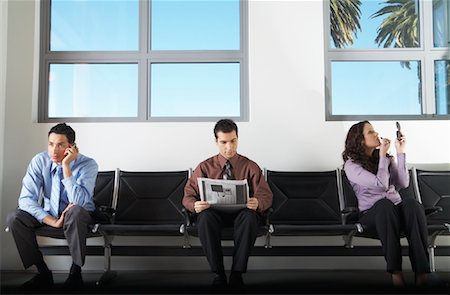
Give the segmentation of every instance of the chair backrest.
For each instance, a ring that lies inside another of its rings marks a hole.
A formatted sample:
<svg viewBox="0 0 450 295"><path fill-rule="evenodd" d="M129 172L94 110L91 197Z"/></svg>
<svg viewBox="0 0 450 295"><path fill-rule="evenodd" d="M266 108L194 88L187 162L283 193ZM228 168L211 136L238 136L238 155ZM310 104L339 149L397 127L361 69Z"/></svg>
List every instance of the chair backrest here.
<svg viewBox="0 0 450 295"><path fill-rule="evenodd" d="M358 201L353 189L353 188L348 179L344 170L340 170L341 180L341 186L344 205L344 208L354 208L358 209ZM359 211L353 211L355 212L349 214L346 221L351 223L357 221L359 217Z"/></svg>
<svg viewBox="0 0 450 295"><path fill-rule="evenodd" d="M98 171L93 197L96 207L104 206L109 207L113 207L113 200L115 184L115 171Z"/></svg>
<svg viewBox="0 0 450 295"><path fill-rule="evenodd" d="M429 222L433 223L450 222L450 171L429 171L416 169L419 193L421 201L425 208L435 207L438 206L442 208L442 212L439 212L428 217Z"/></svg>
<svg viewBox="0 0 450 295"><path fill-rule="evenodd" d="M267 170L267 181L273 193L273 212L270 217L272 224L318 225L329 224L342 224L342 220L341 209L339 199L337 179L337 171L311 172L281 172Z"/></svg>
<svg viewBox="0 0 450 295"><path fill-rule="evenodd" d="M184 171L156 172L130 172L120 171L118 197L116 212L114 219L114 223L119 224L182 224L184 220L182 209L182 200L184 193L184 188L188 178L188 170Z"/></svg>

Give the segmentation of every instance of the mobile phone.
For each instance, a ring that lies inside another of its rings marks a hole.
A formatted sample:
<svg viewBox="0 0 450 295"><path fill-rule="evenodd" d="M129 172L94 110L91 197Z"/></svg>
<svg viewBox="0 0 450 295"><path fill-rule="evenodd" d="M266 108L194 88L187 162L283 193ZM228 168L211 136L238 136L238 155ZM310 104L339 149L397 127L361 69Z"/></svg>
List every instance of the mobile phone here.
<svg viewBox="0 0 450 295"><path fill-rule="evenodd" d="M76 149L76 143L72 143L74 144L70 144L69 143L68 148L74 148L75 147ZM64 153L66 156L68 154L67 151L67 147Z"/></svg>
<svg viewBox="0 0 450 295"><path fill-rule="evenodd" d="M401 127L399 122L396 122L397 131L396 132L397 139L400 140L401 137L403 136L401 131Z"/></svg>

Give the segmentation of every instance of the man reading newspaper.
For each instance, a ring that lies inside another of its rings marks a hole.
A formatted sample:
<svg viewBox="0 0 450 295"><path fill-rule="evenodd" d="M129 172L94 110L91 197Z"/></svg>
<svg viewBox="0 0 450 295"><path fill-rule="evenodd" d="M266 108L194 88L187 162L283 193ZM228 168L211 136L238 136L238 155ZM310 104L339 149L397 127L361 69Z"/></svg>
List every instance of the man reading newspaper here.
<svg viewBox="0 0 450 295"><path fill-rule="evenodd" d="M215 124L214 131L216 143L219 150L219 154L207 159L198 165L185 186L183 204L189 211L197 213L198 234L211 269L216 275L211 286L216 289L223 289L228 286L234 289L242 289L244 285L241 274L246 272L249 255L255 242L261 213L272 205L272 194L259 166L249 159L237 153L238 139L238 127L232 120L222 119ZM249 197L244 207L240 210L224 211L214 209L208 201L201 201L199 195L198 178L247 180L249 188ZM232 225L234 229L234 251L232 267L228 285L224 268L221 244L221 230L228 225Z"/></svg>

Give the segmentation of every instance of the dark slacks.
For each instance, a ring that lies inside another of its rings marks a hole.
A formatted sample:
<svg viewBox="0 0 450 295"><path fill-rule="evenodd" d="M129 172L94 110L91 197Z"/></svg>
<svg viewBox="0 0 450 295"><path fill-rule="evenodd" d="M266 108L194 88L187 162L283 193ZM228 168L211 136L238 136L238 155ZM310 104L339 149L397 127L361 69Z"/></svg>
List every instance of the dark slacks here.
<svg viewBox="0 0 450 295"><path fill-rule="evenodd" d="M39 221L27 212L19 209L8 214L7 223L15 241L18 251L25 268L44 262L43 256L39 248L36 237L35 230L43 226ZM63 227L63 231L66 238L71 255L74 263L80 266L84 265L86 253L86 238L88 229L88 225L94 222L89 212L78 206L74 206L66 213Z"/></svg>
<svg viewBox="0 0 450 295"><path fill-rule="evenodd" d="M360 217L360 223L364 225L368 226L368 231L376 234L381 241L382 247L387 265L387 271L391 273L402 270L402 260L400 239L403 231L408 241L409 247L409 255L413 271L417 273L425 273L429 272L429 257L427 249L428 234L426 217L422 205L412 198L404 198L400 204L394 205L389 199L382 199L375 203L373 207Z"/></svg>
<svg viewBox="0 0 450 295"><path fill-rule="evenodd" d="M201 212L197 217L198 233L201 244L210 266L211 270L216 273L220 274L224 273L223 255L221 243L221 235L222 229L226 226L233 226L234 229L233 234L234 245L232 271L246 272L249 257L257 236L259 221L259 216L257 212L246 208L237 212L222 212L211 208Z"/></svg>

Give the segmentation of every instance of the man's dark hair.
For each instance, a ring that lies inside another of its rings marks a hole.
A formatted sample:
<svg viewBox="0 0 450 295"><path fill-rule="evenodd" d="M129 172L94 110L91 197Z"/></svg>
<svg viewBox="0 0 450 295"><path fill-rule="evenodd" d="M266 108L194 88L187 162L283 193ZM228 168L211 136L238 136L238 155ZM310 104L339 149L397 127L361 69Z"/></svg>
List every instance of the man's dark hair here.
<svg viewBox="0 0 450 295"><path fill-rule="evenodd" d="M60 123L52 127L48 133L48 136L53 133L58 134L66 135L67 139L70 144L74 144L75 142L75 132L70 126L65 123Z"/></svg>
<svg viewBox="0 0 450 295"><path fill-rule="evenodd" d="M218 138L217 133L218 135L218 132L228 133L234 131L236 132L236 136L238 136L238 128L236 124L233 120L229 119L220 119L216 124L214 128L214 134L216 139Z"/></svg>

